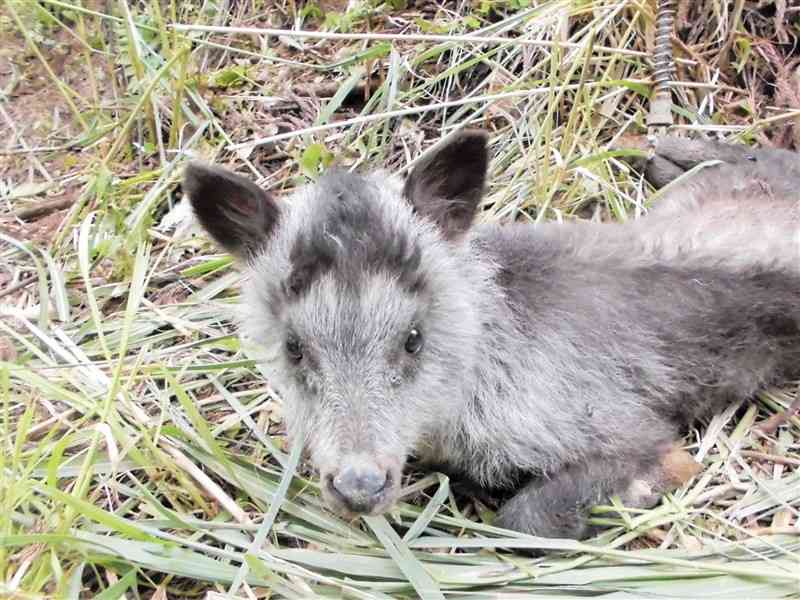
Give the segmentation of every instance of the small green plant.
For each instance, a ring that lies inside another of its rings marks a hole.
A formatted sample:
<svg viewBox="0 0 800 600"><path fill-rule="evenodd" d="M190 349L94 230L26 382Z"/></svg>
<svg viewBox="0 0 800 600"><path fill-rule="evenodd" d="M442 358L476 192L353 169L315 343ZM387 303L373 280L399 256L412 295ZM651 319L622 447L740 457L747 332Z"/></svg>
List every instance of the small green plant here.
<svg viewBox="0 0 800 600"><path fill-rule="evenodd" d="M334 155L322 143L315 143L308 146L302 153L299 159L299 163L305 175L310 178L316 180L325 169L333 163Z"/></svg>
<svg viewBox="0 0 800 600"><path fill-rule="evenodd" d="M532 6L532 0L477 0L477 12L482 15L487 15L492 12L511 11L515 11L525 9Z"/></svg>

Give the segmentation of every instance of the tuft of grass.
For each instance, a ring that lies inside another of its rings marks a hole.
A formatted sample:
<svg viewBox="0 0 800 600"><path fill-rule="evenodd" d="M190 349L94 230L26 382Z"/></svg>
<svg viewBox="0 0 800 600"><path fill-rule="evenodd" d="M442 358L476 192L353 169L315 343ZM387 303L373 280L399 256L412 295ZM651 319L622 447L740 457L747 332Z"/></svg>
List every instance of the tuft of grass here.
<svg viewBox="0 0 800 600"><path fill-rule="evenodd" d="M489 507L455 494L440 473L409 479L404 499L389 516L345 522L323 508L317 482L284 437L280 401L238 340L232 318L240 274L198 231L180 196L180 170L191 155L214 160L246 173L280 195L334 164L355 168L381 165L404 173L439 139L460 126L480 126L492 131L492 178L480 218L487 220L632 219L644 214L653 194L629 163L625 141L644 132L650 90L654 3L623 0L476 0L472 2L293 0L188 3L174 0L2 0L0 30L0 311L0 595L16 598L314 598L533 598L546 596L780 598L800 596L800 418L794 417L767 435L756 426L791 406L798 389L772 389L703 423L685 442L705 471L650 511L598 506L594 517L611 528L586 544L537 538L492 527ZM790 38L800 31L798 10L788 7L782 21L767 2L680 3L676 34L675 130L788 147L800 145L800 111L792 91ZM519 552L524 549L546 550L538 559Z"/></svg>

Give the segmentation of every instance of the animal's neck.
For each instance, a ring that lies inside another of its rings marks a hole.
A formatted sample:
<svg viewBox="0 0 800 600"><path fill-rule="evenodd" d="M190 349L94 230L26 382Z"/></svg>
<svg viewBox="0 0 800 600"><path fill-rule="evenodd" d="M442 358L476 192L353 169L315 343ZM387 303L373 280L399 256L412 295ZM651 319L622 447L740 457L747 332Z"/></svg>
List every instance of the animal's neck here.
<svg viewBox="0 0 800 600"><path fill-rule="evenodd" d="M425 461L455 473L462 473L481 485L489 480L499 483L510 483L518 474L514 462L525 450L515 446L514 438L518 437L513 430L519 423L509 423L509 417L525 409L521 389L524 385L518 364L525 345L518 323L519 318L510 307L504 290L497 280L499 266L490 255L481 251L476 243L469 250L471 255L459 265L460 275L473 304L471 312L478 320L474 359L453 380L449 393L460 396L453 406L450 418L439 422L437 429L427 436L420 453ZM508 444L497 444L500 439L507 440Z"/></svg>

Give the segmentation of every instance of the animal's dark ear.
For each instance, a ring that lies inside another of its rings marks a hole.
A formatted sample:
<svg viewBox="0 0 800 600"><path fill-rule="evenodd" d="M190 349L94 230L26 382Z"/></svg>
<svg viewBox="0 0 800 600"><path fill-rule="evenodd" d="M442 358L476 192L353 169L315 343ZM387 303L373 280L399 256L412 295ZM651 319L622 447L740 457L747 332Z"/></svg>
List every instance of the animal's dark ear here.
<svg viewBox="0 0 800 600"><path fill-rule="evenodd" d="M260 245L264 243L278 219L279 208L271 196L252 182L226 169L197 162L192 162L184 169L183 190L188 195L195 214L203 227L224 249L242 259L246 259L257 251Z"/></svg>
<svg viewBox="0 0 800 600"><path fill-rule="evenodd" d="M487 134L479 130L464 130L456 135L447 143L420 162L413 170L405 181L404 194L417 212L435 222L448 240L455 238L469 229L484 191L488 163Z"/></svg>

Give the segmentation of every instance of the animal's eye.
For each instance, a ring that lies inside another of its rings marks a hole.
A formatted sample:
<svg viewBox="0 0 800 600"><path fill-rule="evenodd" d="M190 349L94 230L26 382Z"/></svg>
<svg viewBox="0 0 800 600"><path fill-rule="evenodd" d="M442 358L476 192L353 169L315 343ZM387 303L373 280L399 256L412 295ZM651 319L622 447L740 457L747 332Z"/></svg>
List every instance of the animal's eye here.
<svg viewBox="0 0 800 600"><path fill-rule="evenodd" d="M292 336L286 339L286 350L289 357L293 362L298 363L303 357L303 351L302 346L300 342L297 338Z"/></svg>
<svg viewBox="0 0 800 600"><path fill-rule="evenodd" d="M409 333L405 343L405 350L410 354L416 354L421 348L423 344L423 338L421 333L418 328L412 328Z"/></svg>

